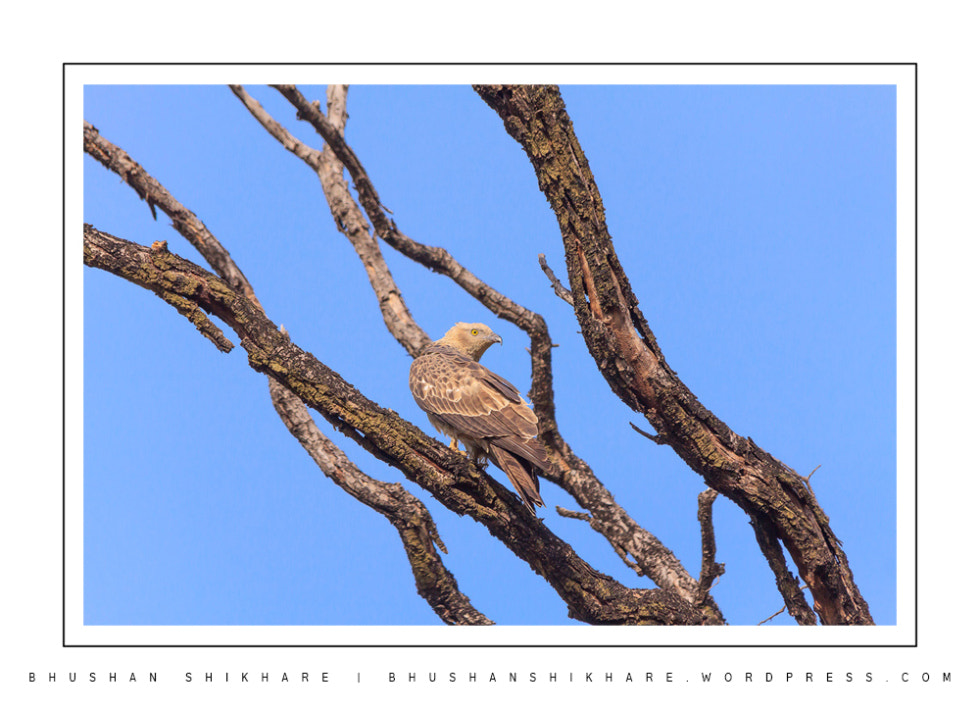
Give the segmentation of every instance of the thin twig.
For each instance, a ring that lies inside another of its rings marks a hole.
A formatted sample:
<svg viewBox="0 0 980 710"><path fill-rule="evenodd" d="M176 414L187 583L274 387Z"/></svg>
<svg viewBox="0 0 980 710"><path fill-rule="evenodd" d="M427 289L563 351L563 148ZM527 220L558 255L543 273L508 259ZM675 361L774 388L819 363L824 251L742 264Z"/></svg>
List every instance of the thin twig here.
<svg viewBox="0 0 980 710"><path fill-rule="evenodd" d="M630 426L638 433L656 443L659 445L665 444L662 435L658 434L656 435L648 433L631 422L630 421Z"/></svg>
<svg viewBox="0 0 980 710"><path fill-rule="evenodd" d="M591 520L591 516L587 513L578 511L573 511L560 506L556 506L555 511L563 517L587 521L587 522Z"/></svg>
<svg viewBox="0 0 980 710"><path fill-rule="evenodd" d="M776 612L760 622L756 625L762 625L770 621L783 612L787 610L786 604ZM802 589L808 589L805 585Z"/></svg>
<svg viewBox="0 0 980 710"><path fill-rule="evenodd" d="M542 253L538 255L539 264L551 283L553 289L557 296L570 305L574 306L574 302L572 292L563 285L559 280L547 263L545 255Z"/></svg>
<svg viewBox="0 0 980 710"><path fill-rule="evenodd" d="M811 494L815 496L815 492L810 482L810 479L822 465L822 463L815 468L803 479L811 493Z"/></svg>
<svg viewBox="0 0 980 710"><path fill-rule="evenodd" d="M756 625L762 625L773 619L777 616L782 613L787 609L785 605L776 612L760 622Z"/></svg>

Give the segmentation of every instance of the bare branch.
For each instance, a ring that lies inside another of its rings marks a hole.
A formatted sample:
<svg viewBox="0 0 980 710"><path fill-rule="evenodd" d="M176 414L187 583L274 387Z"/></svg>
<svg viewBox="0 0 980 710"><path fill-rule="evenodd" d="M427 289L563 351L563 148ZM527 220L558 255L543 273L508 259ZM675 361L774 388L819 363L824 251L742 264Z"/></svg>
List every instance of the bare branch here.
<svg viewBox="0 0 980 710"><path fill-rule="evenodd" d="M88 122L84 122L84 150L109 169L122 177L150 207L156 218L155 207L159 206L172 220L172 226L196 248L216 272L235 289L257 304L254 292L248 281L227 252L196 215L181 204L157 181L152 177L124 151L100 136L98 130Z"/></svg>
<svg viewBox="0 0 980 710"><path fill-rule="evenodd" d="M576 316L591 355L611 388L627 406L644 415L662 437L709 486L730 498L752 517L768 519L775 534L782 540L813 594L815 608L826 624L869 624L874 623L827 518L799 476L749 439L737 435L703 406L667 364L619 262L606 225L601 197L557 87L520 85L475 86L477 93L501 116L505 129L521 144L535 170L541 188L555 212L565 246L566 261Z"/></svg>
<svg viewBox="0 0 980 710"><path fill-rule="evenodd" d="M160 297L188 319L196 328L222 352L228 353L234 348L234 344L226 338L219 328L192 302L183 297L168 293L160 293Z"/></svg>
<svg viewBox="0 0 980 710"><path fill-rule="evenodd" d="M556 506L555 510L560 516L575 519L582 520L587 522L591 520L591 516L587 513L579 511L572 511L560 506Z"/></svg>
<svg viewBox="0 0 980 710"><path fill-rule="evenodd" d="M697 604L703 603L717 578L724 573L724 565L715 562L716 546L712 518L712 506L719 493L710 489L698 494L698 519L701 527L702 545L702 559L701 572L698 584Z"/></svg>
<svg viewBox="0 0 980 710"><path fill-rule="evenodd" d="M787 609L785 605L776 612L758 623L759 626L763 625L770 621L782 613Z"/></svg>
<svg viewBox="0 0 980 710"><path fill-rule="evenodd" d="M821 468L822 464L812 470L810 474L805 477L804 480L811 494L815 496L815 493L811 484L810 480L819 468Z"/></svg>
<svg viewBox="0 0 980 710"><path fill-rule="evenodd" d="M414 319L388 267L377 241L370 233L370 226L357 206L343 177L344 165L327 143L321 154L317 174L338 230L348 238L362 262L378 301L380 311L388 329L396 340L403 345L412 357L416 357L431 340ZM346 90L332 86L328 91L328 123L342 136L346 115Z"/></svg>
<svg viewBox="0 0 980 710"><path fill-rule="evenodd" d="M785 604L779 610L768 617L764 619L757 624L759 626L766 624L777 616L786 611L787 607ZM806 589L805 585L802 589Z"/></svg>
<svg viewBox="0 0 980 710"><path fill-rule="evenodd" d="M346 110L346 105L349 85L342 85L332 84L327 86L327 95L328 105L327 118L328 124L332 126L342 134L345 128L347 119L349 116Z"/></svg>
<svg viewBox="0 0 980 710"><path fill-rule="evenodd" d="M240 100L261 125L288 150L298 157L316 171L320 157L319 152L299 140L267 113L258 101L249 95L241 85L230 85L230 89Z"/></svg>
<svg viewBox="0 0 980 710"><path fill-rule="evenodd" d="M542 253L538 255L539 264L551 283L553 289L556 295L570 305L574 305L572 294L559 280L547 263L545 255Z"/></svg>
<svg viewBox="0 0 980 710"><path fill-rule="evenodd" d="M450 509L474 518L548 581L568 605L571 616L590 624L708 624L720 623L671 592L658 589L630 589L593 569L567 544L524 509L517 497L463 456L427 436L389 410L383 409L309 354L292 344L257 307L215 276L171 253L152 255L148 248L128 242L85 225L85 264L116 274L155 293L166 291L187 298L228 324L238 334L253 369L278 381L378 459L397 467L409 478L431 492Z"/></svg>
<svg viewBox="0 0 980 710"><path fill-rule="evenodd" d="M650 440L659 445L663 445L667 442L658 434L651 434L638 427L634 423L630 422L630 425L633 430Z"/></svg>
<svg viewBox="0 0 980 710"><path fill-rule="evenodd" d="M807 602L798 580L788 569L778 539L770 523L764 519L751 517L750 522L754 530L760 548L775 576L777 586L786 603L786 607L799 625L816 625L816 619L813 611Z"/></svg>

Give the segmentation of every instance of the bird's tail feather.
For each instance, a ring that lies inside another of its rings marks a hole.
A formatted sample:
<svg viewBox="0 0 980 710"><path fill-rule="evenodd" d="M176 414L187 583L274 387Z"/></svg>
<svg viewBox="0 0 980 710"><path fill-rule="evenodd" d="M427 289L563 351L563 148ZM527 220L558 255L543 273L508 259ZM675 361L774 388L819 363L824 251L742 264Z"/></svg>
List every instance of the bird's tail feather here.
<svg viewBox="0 0 980 710"><path fill-rule="evenodd" d="M499 448L503 448L516 457L547 474L554 471L554 466L548 458L545 448L535 439L523 439L516 437L496 438L493 443Z"/></svg>
<svg viewBox="0 0 980 710"><path fill-rule="evenodd" d="M539 492L539 482L532 463L520 459L505 449L492 442L489 447L494 463L505 472L508 478L521 497L524 504L532 514L535 514L535 506L543 506L544 504Z"/></svg>

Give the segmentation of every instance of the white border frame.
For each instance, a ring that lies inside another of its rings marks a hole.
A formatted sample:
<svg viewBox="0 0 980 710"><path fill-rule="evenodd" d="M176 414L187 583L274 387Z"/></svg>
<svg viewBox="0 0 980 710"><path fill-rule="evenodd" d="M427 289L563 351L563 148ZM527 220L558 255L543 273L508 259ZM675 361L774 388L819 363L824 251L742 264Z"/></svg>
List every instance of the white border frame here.
<svg viewBox="0 0 980 710"><path fill-rule="evenodd" d="M713 646L913 646L916 642L916 321L916 67L912 64L824 65L795 64L707 65L88 65L65 65L65 391L65 572L64 643L68 646ZM855 627L647 627L641 628L496 626L492 627L348 626L281 627L273 626L84 626L83 621L83 291L82 242L78 227L83 221L82 182L84 153L77 149L83 114L83 89L86 84L176 84L283 83L413 84L504 83L619 84L883 84L896 85L897 119L897 618L896 626Z"/></svg>

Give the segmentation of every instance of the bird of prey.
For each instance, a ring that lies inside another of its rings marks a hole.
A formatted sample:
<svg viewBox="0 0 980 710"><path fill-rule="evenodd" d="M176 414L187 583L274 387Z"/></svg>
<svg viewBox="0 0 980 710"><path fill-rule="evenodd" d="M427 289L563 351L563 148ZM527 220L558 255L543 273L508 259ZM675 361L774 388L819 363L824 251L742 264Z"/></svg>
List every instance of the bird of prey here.
<svg viewBox="0 0 980 710"><path fill-rule="evenodd" d="M451 448L458 451L456 441L462 442L476 464L483 458L488 459L505 472L527 508L534 515L535 506L543 506L536 471L549 471L552 467L544 448L537 440L537 417L512 384L478 362L490 345L503 342L488 326L478 323L457 323L440 339L429 344L412 363L409 378L410 389L417 403L437 430L451 438Z"/></svg>

